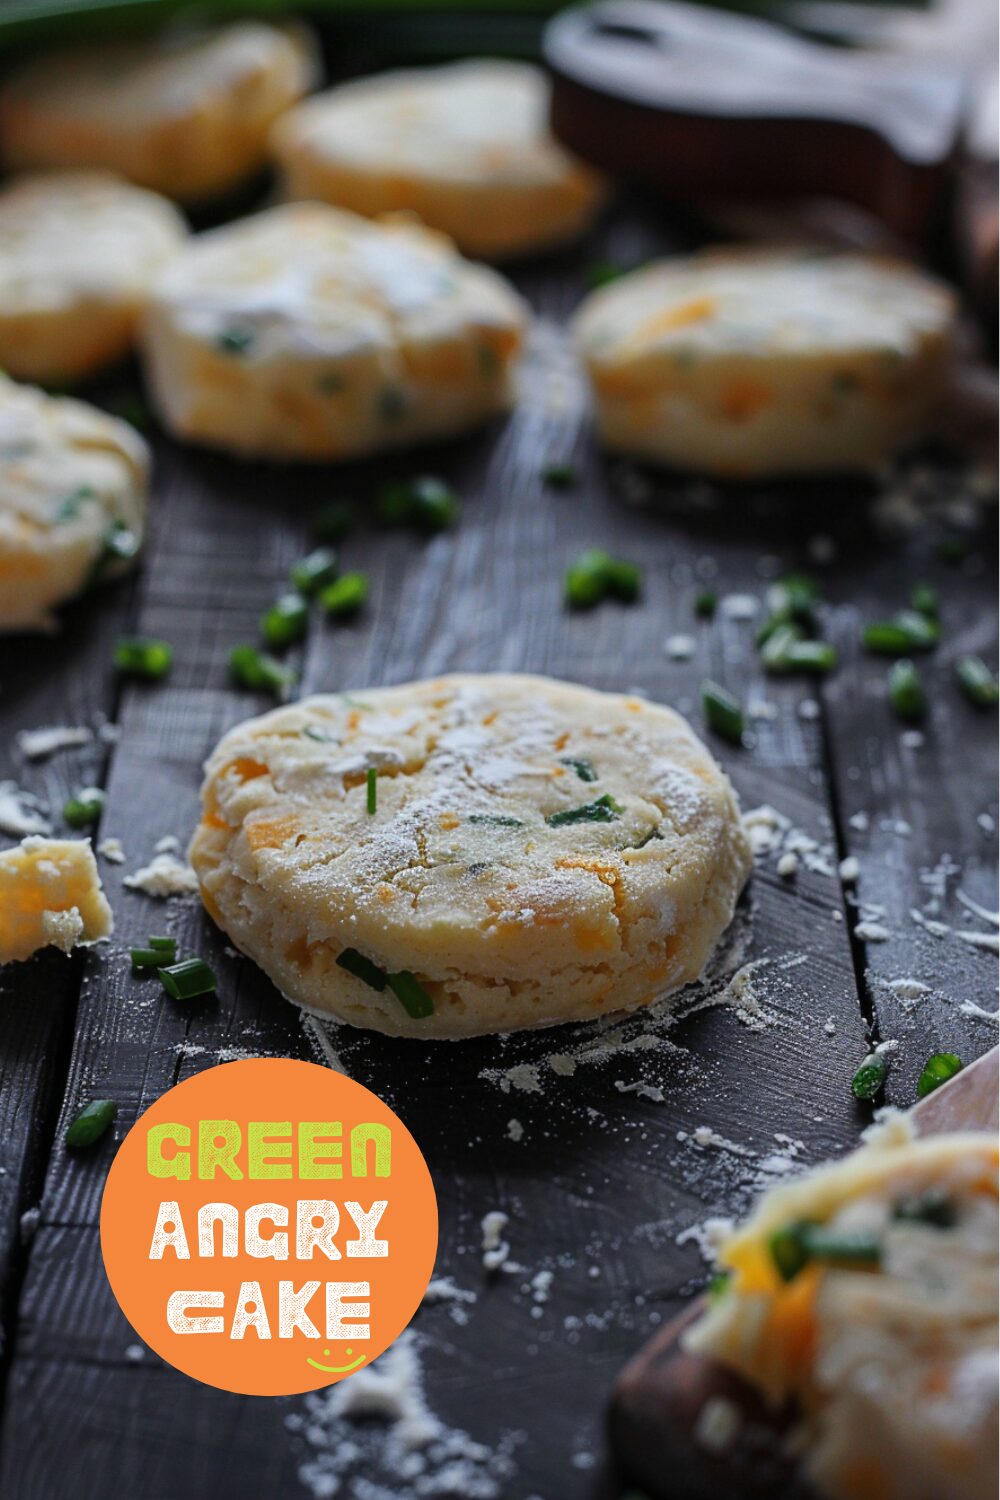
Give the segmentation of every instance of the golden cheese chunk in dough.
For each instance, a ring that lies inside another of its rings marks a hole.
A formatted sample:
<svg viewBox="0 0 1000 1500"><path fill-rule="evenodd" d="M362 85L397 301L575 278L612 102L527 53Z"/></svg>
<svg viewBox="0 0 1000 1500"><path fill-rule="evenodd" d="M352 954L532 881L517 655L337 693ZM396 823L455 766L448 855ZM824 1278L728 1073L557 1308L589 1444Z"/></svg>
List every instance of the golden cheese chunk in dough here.
<svg viewBox="0 0 1000 1500"><path fill-rule="evenodd" d="M730 479L848 472L875 469L900 449L929 435L946 380L956 305L952 293L915 268L869 256L733 250L659 262L625 276L591 295L577 313L573 331L590 378L601 439L607 447L649 460Z"/></svg>
<svg viewBox="0 0 1000 1500"><path fill-rule="evenodd" d="M537 677L459 675L351 695L313 698L241 724L224 738L206 766L202 819L189 853L210 915L290 999L357 1025L397 1035L451 1038L585 1019L642 1006L698 977L733 911L751 860L730 783L682 718L657 704ZM379 975L412 974L432 1000L432 1013L415 1018ZM347 949L375 968L376 987L337 962ZM368 774L374 781L375 811L368 812Z"/></svg>
<svg viewBox="0 0 1000 1500"><path fill-rule="evenodd" d="M94 855L88 841L67 841L31 836L12 849L0 852L0 964L25 959L40 949L52 944L68 954L74 947L108 937L114 928L111 910L102 889Z"/></svg>

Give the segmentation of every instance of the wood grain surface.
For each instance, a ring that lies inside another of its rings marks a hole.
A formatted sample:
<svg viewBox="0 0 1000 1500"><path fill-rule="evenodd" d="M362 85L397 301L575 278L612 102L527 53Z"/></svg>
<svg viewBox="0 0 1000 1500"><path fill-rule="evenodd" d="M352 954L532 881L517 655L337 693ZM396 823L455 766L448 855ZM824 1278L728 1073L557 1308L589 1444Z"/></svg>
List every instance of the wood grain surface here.
<svg viewBox="0 0 1000 1500"><path fill-rule="evenodd" d="M0 1268L5 1338L0 1494L12 1500L235 1500L320 1495L476 1498L466 1478L421 1491L393 1465L390 1436L376 1422L356 1431L307 1399L255 1400L200 1387L140 1347L115 1305L101 1267L97 1216L112 1151L140 1112L182 1076L239 1055L339 1057L342 1065L396 1108L426 1153L440 1199L440 1267L477 1300L423 1306L412 1325L431 1410L490 1451L476 1463L484 1498L569 1500L617 1493L604 1456L603 1407L617 1369L706 1280L708 1269L688 1231L710 1217L739 1215L774 1174L848 1150L870 1115L849 1094L870 1021L893 1051L890 1097L908 1103L925 1055L943 1046L970 1059L996 1041L996 1026L966 1005L995 1010L995 959L954 932L989 928L959 903L958 891L994 910L995 725L957 695L949 668L955 653L992 651L995 622L986 525L964 501L965 478L933 458L876 486L807 486L734 493L601 460L565 346L564 321L583 293L585 266L610 255L629 264L682 243L681 232L638 205L621 205L581 251L513 272L539 317L521 401L511 418L453 447L345 470L251 466L180 448L157 434L152 536L139 578L68 612L60 636L2 644L3 773L60 806L67 789L98 777L109 792L99 834L120 837L128 859L102 868L118 924L112 944L69 961L45 953L0 979ZM352 624L314 623L296 661L305 691L345 691L452 670L528 670L651 695L699 719L698 686L709 675L756 707L746 748L711 740L748 809L767 803L817 844L788 880L764 854L711 983L684 996L679 1014L634 1017L610 1034L579 1026L507 1039L427 1046L307 1026L249 961L233 956L194 900L157 903L121 886L168 833L186 842L195 819L201 762L227 727L270 705L229 685L226 662L310 544L310 513L342 495L356 496L364 519L343 546L344 566L371 572L371 602ZM760 601L776 572L804 565L820 578L843 664L827 683L762 677L743 596ZM860 654L860 622L886 614L924 579L940 587L945 641L924 667L933 708L917 745L884 702L885 663ZM369 505L380 482L423 472L450 477L465 502L459 527L429 540L374 526ZM560 599L564 567L584 545L605 546L644 565L642 603L571 615ZM128 945L166 928L220 974L218 999L181 1006L129 972ZM109 667L113 640L127 627L171 641L176 665L164 685L118 685ZM89 723L111 716L121 738L24 766L14 731L47 723ZM61 1142L66 1123L92 1095L120 1101L115 1133L89 1155L68 1157ZM883 943L856 939L857 903L836 872L846 855L860 858L859 900L882 908ZM503 1209L516 1272L483 1271L480 1220ZM543 484L547 460L572 460L579 482L563 493ZM723 602L713 622L694 620L693 596L709 586ZM941 540L958 532L973 544L957 566L937 557ZM677 633L694 637L690 660L672 660L663 643ZM929 988L904 1004L892 981L915 978ZM912 907L952 929L937 939L909 915ZM520 1063L536 1069L531 1093L504 1074ZM20 1215L36 1207L38 1224L25 1240Z"/></svg>

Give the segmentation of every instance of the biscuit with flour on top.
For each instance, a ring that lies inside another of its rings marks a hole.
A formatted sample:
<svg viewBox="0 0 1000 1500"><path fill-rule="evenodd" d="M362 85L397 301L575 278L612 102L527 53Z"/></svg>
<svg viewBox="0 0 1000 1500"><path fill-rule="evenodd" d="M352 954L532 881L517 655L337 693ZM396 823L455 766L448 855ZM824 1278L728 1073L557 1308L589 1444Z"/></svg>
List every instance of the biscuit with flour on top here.
<svg viewBox="0 0 1000 1500"><path fill-rule="evenodd" d="M697 978L730 918L750 868L750 855L731 784L681 716L655 703L529 675L458 675L344 696L315 697L243 723L226 735L206 765L202 818L189 851L209 914L291 1000L355 1025L402 1037L455 1038L592 1018L641 1007Z"/></svg>

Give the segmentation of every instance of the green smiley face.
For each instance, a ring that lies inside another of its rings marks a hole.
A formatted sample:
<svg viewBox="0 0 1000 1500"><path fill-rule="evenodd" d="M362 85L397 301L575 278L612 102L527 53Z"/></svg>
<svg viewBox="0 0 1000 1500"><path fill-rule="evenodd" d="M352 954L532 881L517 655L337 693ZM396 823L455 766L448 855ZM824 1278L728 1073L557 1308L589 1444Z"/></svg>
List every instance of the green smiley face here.
<svg viewBox="0 0 1000 1500"><path fill-rule="evenodd" d="M365 1356L361 1355L348 1364L340 1367L329 1366L318 1362L311 1358L307 1358L307 1364L316 1369L325 1373L343 1374L352 1372L365 1362ZM322 1350L324 1357L329 1357L331 1353L330 1348ZM347 1356L351 1356L353 1352L351 1348L347 1348L345 1352Z"/></svg>

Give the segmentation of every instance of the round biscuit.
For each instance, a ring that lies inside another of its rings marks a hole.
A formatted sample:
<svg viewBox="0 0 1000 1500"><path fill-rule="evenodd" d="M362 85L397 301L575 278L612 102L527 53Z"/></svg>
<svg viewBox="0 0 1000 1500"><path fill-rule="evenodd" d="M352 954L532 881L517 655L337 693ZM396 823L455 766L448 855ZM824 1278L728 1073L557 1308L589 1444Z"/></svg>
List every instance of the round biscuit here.
<svg viewBox="0 0 1000 1500"><path fill-rule="evenodd" d="M527 316L524 303L495 271L463 261L446 239L410 222L375 222L319 204L294 204L273 209L193 239L159 280L145 316L142 342L151 391L166 424L180 437L247 455L316 460L343 459L418 441L461 433L510 405L511 375Z"/></svg>
<svg viewBox="0 0 1000 1500"><path fill-rule="evenodd" d="M276 123L272 143L289 199L318 199L371 216L400 209L415 212L425 223L448 234L466 254L497 260L570 242L587 228L605 197L599 175L567 153L549 133L547 123L549 85L541 70L523 63L474 60L433 68L392 72L344 84L303 103Z"/></svg>
<svg viewBox="0 0 1000 1500"><path fill-rule="evenodd" d="M15 180L0 191L0 367L16 378L54 384L81 380L126 356L132 344L136 321L154 276L175 255L188 231L178 211L163 198L103 173L37 174Z"/></svg>
<svg viewBox="0 0 1000 1500"><path fill-rule="evenodd" d="M21 386L0 376L0 630L43 630L53 627L53 608L79 593L94 580L119 574L141 542L144 529L149 458L146 444L128 424L76 399L51 397L37 388ZM118 545L113 555L107 548L112 532Z"/></svg>
<svg viewBox="0 0 1000 1500"><path fill-rule="evenodd" d="M630 274L589 296L575 318L575 337L593 388L601 437L606 447L652 461L730 479L748 479L789 474L828 474L876 469L897 451L925 435L946 382L955 305L951 291L912 267L868 256L734 250L660 262Z"/></svg>
<svg viewBox="0 0 1000 1500"><path fill-rule="evenodd" d="M206 765L202 816L189 851L209 914L291 1000L355 1025L402 1037L453 1038L536 1027L635 1009L697 978L731 917L751 863L731 784L684 720L668 707L540 677L457 675L351 695L316 697L243 723L226 735ZM411 1017L390 986L375 989L337 962L350 949L386 974L411 973L433 1000L432 1015ZM369 812L368 771L374 771L375 809Z"/></svg>
<svg viewBox="0 0 1000 1500"><path fill-rule="evenodd" d="M211 29L173 28L153 37L108 41L50 52L12 71L0 87L0 152L9 169L102 168L181 201L195 201L225 192L265 164L267 134L275 119L303 96L316 80L312 46L305 32L247 20Z"/></svg>

